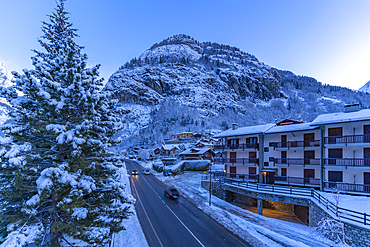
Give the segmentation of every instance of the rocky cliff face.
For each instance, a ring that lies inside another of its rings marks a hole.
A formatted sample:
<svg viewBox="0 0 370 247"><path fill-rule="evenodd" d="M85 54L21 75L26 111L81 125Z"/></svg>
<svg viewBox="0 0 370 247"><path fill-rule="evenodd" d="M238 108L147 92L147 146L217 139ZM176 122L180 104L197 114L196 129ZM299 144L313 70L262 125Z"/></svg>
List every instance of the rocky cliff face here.
<svg viewBox="0 0 370 247"><path fill-rule="evenodd" d="M291 72L278 70L261 62L254 56L242 51L237 48L210 42L199 42L186 35L176 35L152 46L139 57L128 62L110 77L106 87L113 90L116 98L120 100L120 106L126 109L127 130L124 136L138 135L142 140L149 136L157 136L158 140L171 133L181 131L198 131L206 129L226 129L233 122L237 122L241 126L273 122L277 119L292 118L310 121L318 115L323 113L341 111L345 103L359 103L364 107L370 106L369 95L344 88L324 85L312 78L304 76L297 76Z"/></svg>

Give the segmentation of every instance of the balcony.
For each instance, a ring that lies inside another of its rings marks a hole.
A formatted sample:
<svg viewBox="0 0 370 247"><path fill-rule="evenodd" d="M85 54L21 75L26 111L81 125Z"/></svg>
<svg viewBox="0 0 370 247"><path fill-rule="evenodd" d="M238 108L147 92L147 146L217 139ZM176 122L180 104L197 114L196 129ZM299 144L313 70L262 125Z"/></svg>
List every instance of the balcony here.
<svg viewBox="0 0 370 247"><path fill-rule="evenodd" d="M301 166L305 167L306 165L309 166L319 166L320 164L320 159L316 159L300 158L275 158L274 161L275 165L280 166Z"/></svg>
<svg viewBox="0 0 370 247"><path fill-rule="evenodd" d="M241 165L258 165L259 159L255 158L229 158L215 157L214 159L214 163L230 164Z"/></svg>
<svg viewBox="0 0 370 247"><path fill-rule="evenodd" d="M366 166L364 167L370 166L370 158L325 158L324 161L324 165L327 166L350 166L355 167Z"/></svg>
<svg viewBox="0 0 370 247"><path fill-rule="evenodd" d="M326 189L344 191L351 192L355 192L370 193L370 184L354 184L339 182L331 182L325 181L324 184L324 186Z"/></svg>
<svg viewBox="0 0 370 247"><path fill-rule="evenodd" d="M293 185L314 186L312 187L320 186L320 179L318 178L312 178L298 177L280 176L275 176L275 184Z"/></svg>
<svg viewBox="0 0 370 247"><path fill-rule="evenodd" d="M334 144L339 144L347 146L348 144L351 145L361 144L368 143L366 144L370 145L370 135L349 135L347 136L335 136L325 137L324 139L324 143L327 144L331 145Z"/></svg>
<svg viewBox="0 0 370 247"><path fill-rule="evenodd" d="M278 150L284 149L282 150L288 149L286 150L293 149L298 149L315 148L319 148L320 146L320 140L313 140L309 141L298 141L280 142L275 142L274 145L274 149L280 149Z"/></svg>
<svg viewBox="0 0 370 247"><path fill-rule="evenodd" d="M259 144L257 143L243 143L241 144L229 144L225 145L219 144L221 145L214 145L213 148L215 150L232 150L230 151L239 150L243 151L246 150L258 150L259 146Z"/></svg>

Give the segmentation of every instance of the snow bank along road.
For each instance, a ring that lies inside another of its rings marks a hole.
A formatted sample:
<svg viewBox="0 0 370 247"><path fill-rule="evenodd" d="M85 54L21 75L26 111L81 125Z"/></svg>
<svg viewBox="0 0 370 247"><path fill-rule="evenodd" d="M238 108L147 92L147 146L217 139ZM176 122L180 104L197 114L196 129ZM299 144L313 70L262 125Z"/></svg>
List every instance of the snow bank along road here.
<svg viewBox="0 0 370 247"><path fill-rule="evenodd" d="M152 175L144 175L141 166L134 161L126 160L126 164L129 171L136 168L140 173L137 175L133 175L130 180L132 192L137 201L135 206L139 220L147 240L150 247L185 246L190 246L194 247L199 246L210 246L214 247L221 246L251 246L239 237L231 233L226 229L208 216L203 213L192 204L185 199L180 197L178 200L172 200L164 196L164 185Z"/></svg>

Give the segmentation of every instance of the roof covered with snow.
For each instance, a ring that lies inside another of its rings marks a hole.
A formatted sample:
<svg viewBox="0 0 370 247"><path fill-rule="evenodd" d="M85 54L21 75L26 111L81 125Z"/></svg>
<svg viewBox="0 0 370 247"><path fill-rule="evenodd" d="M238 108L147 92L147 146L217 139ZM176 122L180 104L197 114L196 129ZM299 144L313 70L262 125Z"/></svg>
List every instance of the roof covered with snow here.
<svg viewBox="0 0 370 247"><path fill-rule="evenodd" d="M311 125L333 124L336 123L350 122L361 121L370 120L370 109L364 109L359 111L353 112L346 112L348 113L343 112L326 114L319 115L317 118L312 121Z"/></svg>
<svg viewBox="0 0 370 247"><path fill-rule="evenodd" d="M165 144L161 146L163 147L162 148L165 150L171 150L175 148L179 149L179 145L181 144Z"/></svg>
<svg viewBox="0 0 370 247"><path fill-rule="evenodd" d="M234 130L232 129L227 130L221 133L214 136L214 137L218 138L221 137L240 136L244 135L259 134L265 133L268 130L274 126L277 126L274 124L267 124L263 125L259 125L244 127L238 128Z"/></svg>
<svg viewBox="0 0 370 247"><path fill-rule="evenodd" d="M181 153L180 154L180 155L193 154L197 154L199 155L203 154L209 150L211 149L209 148L191 148L193 149L188 149L184 151Z"/></svg>
<svg viewBox="0 0 370 247"><path fill-rule="evenodd" d="M265 132L266 134L275 133L280 133L287 132L298 131L311 130L319 128L318 126L311 126L311 123L301 123L299 124L293 124L287 125L275 126Z"/></svg>

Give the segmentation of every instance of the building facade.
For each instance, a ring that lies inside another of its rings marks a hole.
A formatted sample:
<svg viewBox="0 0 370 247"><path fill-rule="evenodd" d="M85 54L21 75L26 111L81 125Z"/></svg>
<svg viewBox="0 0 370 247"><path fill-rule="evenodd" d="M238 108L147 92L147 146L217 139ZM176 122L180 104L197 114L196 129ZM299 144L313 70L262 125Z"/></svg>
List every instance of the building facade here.
<svg viewBox="0 0 370 247"><path fill-rule="evenodd" d="M294 185L319 188L323 190L336 189L359 193L370 193L370 109L360 110L353 110L345 112L319 115L313 122L304 123L287 119L279 123L238 128L234 124L233 128L214 136L223 139L223 144L213 146L215 151L223 150L223 155L214 159L214 163L224 164L227 176L263 183Z"/></svg>

